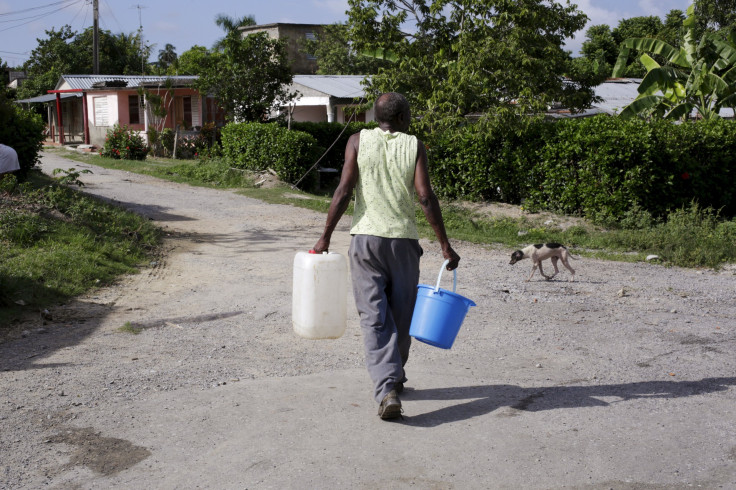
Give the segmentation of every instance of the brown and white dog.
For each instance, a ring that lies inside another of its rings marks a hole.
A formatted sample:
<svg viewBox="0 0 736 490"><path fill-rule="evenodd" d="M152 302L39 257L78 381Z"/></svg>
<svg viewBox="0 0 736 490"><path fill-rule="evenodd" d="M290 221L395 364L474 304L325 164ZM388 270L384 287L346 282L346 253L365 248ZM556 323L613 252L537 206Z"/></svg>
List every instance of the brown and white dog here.
<svg viewBox="0 0 736 490"><path fill-rule="evenodd" d="M512 253L510 264L512 265L521 260L528 258L532 259L532 270L527 282L532 278L536 269L539 268L540 273L545 279L549 280L556 276L559 272L557 265L559 259L565 267L570 271L572 275L570 281L574 281L575 270L569 265L568 258L573 257L564 246L558 243L547 243L545 244L537 244L528 246L522 250L518 250ZM548 276L543 272L542 265L542 260L551 259L555 272L552 276Z"/></svg>

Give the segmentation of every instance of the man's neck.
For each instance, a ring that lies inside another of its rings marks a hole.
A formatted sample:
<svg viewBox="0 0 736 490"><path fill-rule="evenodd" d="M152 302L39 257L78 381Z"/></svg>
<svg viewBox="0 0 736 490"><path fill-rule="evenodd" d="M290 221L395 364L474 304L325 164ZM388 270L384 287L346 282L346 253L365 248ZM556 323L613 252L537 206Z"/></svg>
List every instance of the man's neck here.
<svg viewBox="0 0 736 490"><path fill-rule="evenodd" d="M386 132L387 131L391 133L399 132L403 132L394 125L390 123L379 123L379 127L382 131Z"/></svg>

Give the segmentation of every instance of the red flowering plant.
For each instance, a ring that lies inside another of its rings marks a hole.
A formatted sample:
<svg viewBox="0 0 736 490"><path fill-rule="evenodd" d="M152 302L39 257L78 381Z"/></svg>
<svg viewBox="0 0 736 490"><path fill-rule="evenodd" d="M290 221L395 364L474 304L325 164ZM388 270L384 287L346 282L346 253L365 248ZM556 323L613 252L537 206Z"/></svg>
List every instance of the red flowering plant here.
<svg viewBox="0 0 736 490"><path fill-rule="evenodd" d="M116 124L113 128L107 131L107 137L104 145L99 155L116 159L145 160L147 154L149 149L143 139L138 132L132 130L126 125L121 126Z"/></svg>

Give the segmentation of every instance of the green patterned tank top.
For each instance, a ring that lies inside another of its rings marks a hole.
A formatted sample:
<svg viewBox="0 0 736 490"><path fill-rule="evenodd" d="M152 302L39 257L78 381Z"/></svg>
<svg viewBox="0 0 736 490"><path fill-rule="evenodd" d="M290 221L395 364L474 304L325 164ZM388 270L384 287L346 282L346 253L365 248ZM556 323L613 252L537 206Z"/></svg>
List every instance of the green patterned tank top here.
<svg viewBox="0 0 736 490"><path fill-rule="evenodd" d="M414 177L417 154L417 137L400 132L390 133L377 128L370 130L361 130L358 157L359 178L356 187L356 199L352 225L350 233L354 235L370 235L391 238L405 238L418 239L415 217L414 192Z"/></svg>

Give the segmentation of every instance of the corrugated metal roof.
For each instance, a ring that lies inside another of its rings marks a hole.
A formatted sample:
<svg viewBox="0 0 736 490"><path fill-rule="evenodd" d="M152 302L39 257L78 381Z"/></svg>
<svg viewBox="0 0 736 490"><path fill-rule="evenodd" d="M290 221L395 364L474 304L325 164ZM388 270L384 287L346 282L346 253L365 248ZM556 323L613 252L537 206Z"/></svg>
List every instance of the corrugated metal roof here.
<svg viewBox="0 0 736 490"><path fill-rule="evenodd" d="M126 88L137 88L143 84L158 83L164 83L167 79L171 79L175 86L189 85L197 80L198 76L151 76L129 75L62 75L55 88L58 89L65 84L71 89L76 89L89 90L94 88L92 84L118 80L122 80L128 82Z"/></svg>
<svg viewBox="0 0 736 490"><path fill-rule="evenodd" d="M608 80L594 88L595 94L603 99L602 101L593 105L594 109L611 115L619 113L627 106L636 99L639 94L637 90L642 80L643 79L629 78L625 79L616 79Z"/></svg>
<svg viewBox="0 0 736 490"><path fill-rule="evenodd" d="M361 83L366 77L362 75L294 75L293 82L334 97L343 98L350 98L361 97L365 95L365 91Z"/></svg>
<svg viewBox="0 0 736 490"><path fill-rule="evenodd" d="M50 102L55 100L57 94L49 94L21 100L16 100L15 103L41 103ZM59 93L61 99L72 97L81 97L83 93Z"/></svg>
<svg viewBox="0 0 736 490"><path fill-rule="evenodd" d="M638 89L642 79L637 78L624 78L620 79L610 79L595 88L596 95L602 98L602 102L594 104L592 109L597 111L606 113L611 115L621 113L623 109L635 100L639 96ZM734 110L729 108L722 108L719 113L722 118L734 118ZM690 116L697 117L697 110L694 110Z"/></svg>

